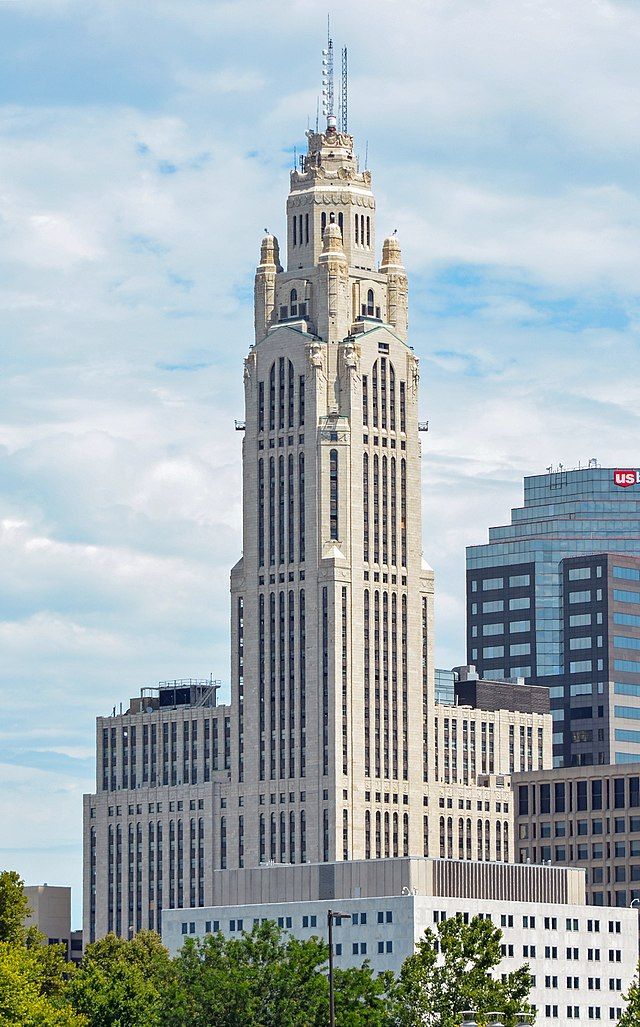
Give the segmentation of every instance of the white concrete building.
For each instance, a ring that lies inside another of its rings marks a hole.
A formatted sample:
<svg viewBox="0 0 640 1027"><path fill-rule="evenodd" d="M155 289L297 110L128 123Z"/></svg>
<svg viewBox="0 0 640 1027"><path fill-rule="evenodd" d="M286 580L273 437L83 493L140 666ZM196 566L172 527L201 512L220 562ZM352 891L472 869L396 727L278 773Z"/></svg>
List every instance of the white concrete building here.
<svg viewBox="0 0 640 1027"><path fill-rule="evenodd" d="M435 929L440 921L459 913L467 921L476 914L490 919L503 932L501 974L528 964L535 981L530 999L537 1009L537 1027L557 1027L570 1019L616 1022L624 1005L622 997L633 978L638 957L637 912L632 909L596 909L585 904L584 872L563 868L402 858L300 867L269 867L213 875L217 904L203 909L165 911L162 939L174 955L188 937L201 937L218 931L233 938L262 920L273 920L297 938L327 937L327 910L333 908L352 915L334 928L336 967L359 966L367 958L376 972L392 969L396 974L428 927Z"/></svg>

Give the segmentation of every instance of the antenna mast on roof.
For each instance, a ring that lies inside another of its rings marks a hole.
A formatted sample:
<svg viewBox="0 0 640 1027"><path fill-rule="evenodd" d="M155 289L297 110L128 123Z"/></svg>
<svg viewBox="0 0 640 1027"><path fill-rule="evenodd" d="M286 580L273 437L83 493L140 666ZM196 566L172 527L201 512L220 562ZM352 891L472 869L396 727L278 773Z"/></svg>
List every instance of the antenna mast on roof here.
<svg viewBox="0 0 640 1027"><path fill-rule="evenodd" d="M348 129L348 68L347 47L342 47L342 67L341 90L341 133L347 133Z"/></svg>
<svg viewBox="0 0 640 1027"><path fill-rule="evenodd" d="M322 83L323 115L328 118L334 116L334 75L333 52L333 43L330 33L330 21L328 15L327 22L327 47L322 52Z"/></svg>

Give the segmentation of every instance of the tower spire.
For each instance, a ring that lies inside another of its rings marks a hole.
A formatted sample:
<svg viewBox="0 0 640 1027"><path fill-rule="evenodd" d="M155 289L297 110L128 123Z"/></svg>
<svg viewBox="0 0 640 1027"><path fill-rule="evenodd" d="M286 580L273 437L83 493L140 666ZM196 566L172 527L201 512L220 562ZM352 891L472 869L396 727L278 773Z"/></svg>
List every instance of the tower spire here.
<svg viewBox="0 0 640 1027"><path fill-rule="evenodd" d="M330 24L330 20L328 15L327 20L327 44L326 48L322 50L322 100L323 114L327 119L327 126L335 125L334 94L334 66L333 41L331 37Z"/></svg>

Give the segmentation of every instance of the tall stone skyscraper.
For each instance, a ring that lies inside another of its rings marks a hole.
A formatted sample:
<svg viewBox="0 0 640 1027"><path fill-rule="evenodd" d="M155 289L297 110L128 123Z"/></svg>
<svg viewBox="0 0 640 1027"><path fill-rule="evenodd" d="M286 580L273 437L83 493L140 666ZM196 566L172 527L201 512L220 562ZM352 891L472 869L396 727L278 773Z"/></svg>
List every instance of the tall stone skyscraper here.
<svg viewBox="0 0 640 1027"><path fill-rule="evenodd" d="M276 237L264 237L255 285L255 340L245 361L245 429L243 449L243 555L231 573L231 706L217 705L214 681L172 681L142 692L124 712L97 719L97 791L84 799L84 925L89 942L112 930L123 937L146 927L162 929L163 911L217 905L231 879L261 864L327 863L406 856L510 861L514 847L507 777L515 769L544 769L550 747L550 717L513 706L443 707L435 704L432 651L433 574L421 555L421 482L417 360L407 341L407 281L395 235L384 240L380 267L375 258L375 206L369 170L358 170L352 139L329 118L325 133L308 132L308 154L292 174L287 207L287 269L282 269Z"/></svg>
<svg viewBox="0 0 640 1027"><path fill-rule="evenodd" d="M332 117L325 132L308 132L308 152L291 178L287 209L287 269L281 266L277 239L265 236L255 282L255 341L245 362L245 433L243 451L243 555L231 574L233 679L232 700L239 732L236 769L244 798L244 822L259 825L242 839L245 866L264 861L329 861L372 856L377 851L423 854L422 799L428 748L423 726L433 687L427 658L430 636L433 578L421 554L420 444L418 430L418 362L407 340L407 281L395 235L384 240L380 267L376 262L376 211L369 170L359 170L351 136L337 131Z"/></svg>

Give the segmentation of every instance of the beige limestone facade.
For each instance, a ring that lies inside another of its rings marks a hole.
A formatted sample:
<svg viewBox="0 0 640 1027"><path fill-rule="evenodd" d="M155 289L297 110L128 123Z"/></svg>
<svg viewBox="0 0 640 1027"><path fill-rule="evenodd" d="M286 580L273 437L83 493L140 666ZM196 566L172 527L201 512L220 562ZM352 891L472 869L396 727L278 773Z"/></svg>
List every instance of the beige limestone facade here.
<svg viewBox="0 0 640 1027"><path fill-rule="evenodd" d="M546 765L551 729L549 716L435 707L433 652L433 573L422 556L419 364L408 339L408 284L396 235L384 239L380 264L376 255L376 211L369 170L358 170L352 137L329 126L325 132L308 134L308 151L300 169L292 172L287 207L286 268L281 265L278 241L271 233L263 239L255 283L255 338L244 363L243 553L231 573L231 703L222 708L202 692L163 688L154 702L134 701L127 712L98 720L96 794L85 797L84 880L85 937L89 941L111 930L126 936L144 927L161 928L163 909L211 904L213 872L280 864L323 863L447 854L465 859L509 861L512 857L512 811L508 793L510 730L530 738L534 766Z"/></svg>

